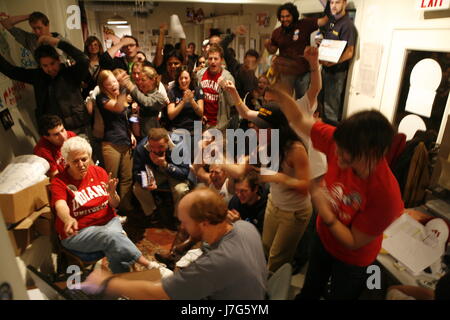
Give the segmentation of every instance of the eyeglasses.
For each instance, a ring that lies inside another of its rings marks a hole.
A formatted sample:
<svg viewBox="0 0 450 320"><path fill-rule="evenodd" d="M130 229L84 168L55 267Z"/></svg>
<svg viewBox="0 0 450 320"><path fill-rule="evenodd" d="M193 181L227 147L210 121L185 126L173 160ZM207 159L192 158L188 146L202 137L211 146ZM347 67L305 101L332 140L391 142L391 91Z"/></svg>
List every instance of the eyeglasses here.
<svg viewBox="0 0 450 320"><path fill-rule="evenodd" d="M130 44L123 46L122 49L131 48L136 47L136 44Z"/></svg>

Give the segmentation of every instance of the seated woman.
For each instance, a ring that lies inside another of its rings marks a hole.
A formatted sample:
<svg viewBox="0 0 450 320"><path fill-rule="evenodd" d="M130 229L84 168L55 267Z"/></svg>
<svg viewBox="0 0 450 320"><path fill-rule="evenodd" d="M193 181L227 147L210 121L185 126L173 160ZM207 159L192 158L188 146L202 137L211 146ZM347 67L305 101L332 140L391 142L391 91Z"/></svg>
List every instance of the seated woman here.
<svg viewBox="0 0 450 320"><path fill-rule="evenodd" d="M118 206L120 199L116 191L118 179L109 177L103 168L93 165L91 160L92 148L86 140L80 137L75 137L66 141L61 150L67 165L66 169L51 181L52 205L56 211L56 229L63 247L80 252L87 253L102 251L108 259L110 268L113 273L128 272L133 264L138 263L147 267L150 263L126 235L116 214L114 208Z"/></svg>

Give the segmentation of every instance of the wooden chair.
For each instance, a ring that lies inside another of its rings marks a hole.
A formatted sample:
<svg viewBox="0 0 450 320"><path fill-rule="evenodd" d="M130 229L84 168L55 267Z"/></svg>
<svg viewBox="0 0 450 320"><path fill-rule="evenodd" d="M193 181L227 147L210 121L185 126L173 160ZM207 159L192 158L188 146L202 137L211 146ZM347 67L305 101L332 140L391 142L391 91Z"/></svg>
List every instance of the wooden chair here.
<svg viewBox="0 0 450 320"><path fill-rule="evenodd" d="M57 276L63 275L67 275L67 268L71 265L75 265L79 266L83 275L91 271L97 262L105 256L103 252L99 251L97 252L85 253L67 249L62 246L59 236L56 231L56 228L52 228L51 241L52 241L53 251L57 256L56 268ZM52 224L54 224L56 217L56 213L55 208L50 205L51 211L53 214ZM47 185L47 191L50 204L51 204L51 196L50 185Z"/></svg>

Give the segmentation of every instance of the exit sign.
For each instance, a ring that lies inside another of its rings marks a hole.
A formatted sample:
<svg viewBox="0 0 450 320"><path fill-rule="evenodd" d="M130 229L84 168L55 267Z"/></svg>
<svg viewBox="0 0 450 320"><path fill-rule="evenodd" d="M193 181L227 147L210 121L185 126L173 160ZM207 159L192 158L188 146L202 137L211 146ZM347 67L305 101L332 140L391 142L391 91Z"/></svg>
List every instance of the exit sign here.
<svg viewBox="0 0 450 320"><path fill-rule="evenodd" d="M429 11L446 10L450 8L450 0L417 0L418 6L420 10Z"/></svg>

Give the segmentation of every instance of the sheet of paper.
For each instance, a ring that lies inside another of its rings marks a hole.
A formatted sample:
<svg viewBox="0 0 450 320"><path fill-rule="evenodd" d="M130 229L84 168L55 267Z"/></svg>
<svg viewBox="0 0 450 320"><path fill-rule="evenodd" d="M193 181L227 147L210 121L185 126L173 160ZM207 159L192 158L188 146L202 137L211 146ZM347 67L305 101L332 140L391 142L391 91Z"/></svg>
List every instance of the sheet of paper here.
<svg viewBox="0 0 450 320"><path fill-rule="evenodd" d="M347 41L342 40L337 40L323 39L319 48L319 60L327 61L335 63L338 62L346 46L347 42Z"/></svg>
<svg viewBox="0 0 450 320"><path fill-rule="evenodd" d="M358 92L366 96L374 98L376 94L376 92L378 77L382 56L383 50L383 46L377 43L364 43L361 47L361 51L358 76L358 80L356 85Z"/></svg>
<svg viewBox="0 0 450 320"><path fill-rule="evenodd" d="M423 241L414 238L407 234L402 232L399 232L392 236L384 239L383 244L383 248L389 252L393 257L403 264L410 270L412 274L416 275L432 264L440 259L441 255L441 250L438 248L433 248L423 243Z"/></svg>
<svg viewBox="0 0 450 320"><path fill-rule="evenodd" d="M425 237L425 227L419 222L406 213L405 213L396 220L385 230L384 234L389 237L390 237L401 232L403 232L411 236L421 240Z"/></svg>

